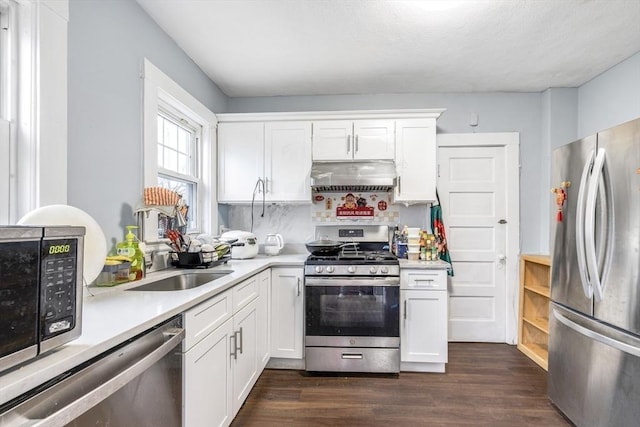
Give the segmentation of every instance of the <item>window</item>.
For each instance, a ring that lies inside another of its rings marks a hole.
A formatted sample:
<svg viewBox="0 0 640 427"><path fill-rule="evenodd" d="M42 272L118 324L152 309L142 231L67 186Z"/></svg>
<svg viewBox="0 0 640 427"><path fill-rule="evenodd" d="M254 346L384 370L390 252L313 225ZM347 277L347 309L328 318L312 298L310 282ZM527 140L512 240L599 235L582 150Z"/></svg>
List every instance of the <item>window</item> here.
<svg viewBox="0 0 640 427"><path fill-rule="evenodd" d="M215 186L215 115L147 60L144 62L144 187L160 186L177 192L181 197L181 203L186 206L186 232L193 234L214 232L217 228L217 209L214 190ZM152 211L144 219L144 239L149 242L163 238L167 227L176 227L165 215Z"/></svg>
<svg viewBox="0 0 640 427"><path fill-rule="evenodd" d="M0 224L14 224L26 213L38 207L51 204L65 204L67 199L67 62L59 59L67 57L68 0L0 0Z"/></svg>
<svg viewBox="0 0 640 427"><path fill-rule="evenodd" d="M10 131L11 107L14 99L13 92L14 70L11 64L15 62L11 60L14 51L12 41L15 35L12 15L14 11L14 4L4 0L0 0L0 175L0 219L0 224L8 224L10 220L10 213L11 177L11 168L15 165L11 160L11 146Z"/></svg>
<svg viewBox="0 0 640 427"><path fill-rule="evenodd" d="M158 186L173 190L182 196L182 201L187 209L186 221L187 220L186 232L195 232L200 229L197 208L199 199L198 194L200 186L199 145L201 138L201 126L196 123L192 123L178 112L174 114L168 110L171 107L161 104L157 118L158 122L158 144L157 148L158 162ZM159 227L159 237L166 237L166 232L160 232L163 227Z"/></svg>

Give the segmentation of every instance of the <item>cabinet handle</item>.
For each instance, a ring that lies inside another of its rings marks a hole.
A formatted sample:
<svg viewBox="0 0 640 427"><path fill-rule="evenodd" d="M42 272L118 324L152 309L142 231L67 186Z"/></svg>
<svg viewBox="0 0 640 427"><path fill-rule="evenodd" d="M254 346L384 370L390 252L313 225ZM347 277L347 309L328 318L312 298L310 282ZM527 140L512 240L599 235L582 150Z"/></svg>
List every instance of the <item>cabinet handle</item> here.
<svg viewBox="0 0 640 427"><path fill-rule="evenodd" d="M404 307L404 316L403 316L406 321L407 317L407 303L406 298L403 303Z"/></svg>
<svg viewBox="0 0 640 427"><path fill-rule="evenodd" d="M348 135L347 138L347 153L350 153L351 149L351 135Z"/></svg>
<svg viewBox="0 0 640 427"><path fill-rule="evenodd" d="M230 356L233 356L234 360L237 360L237 349L236 345L237 337L237 332L234 332L234 334L230 336L230 345L232 349ZM231 345L231 341L233 340L233 345Z"/></svg>
<svg viewBox="0 0 640 427"><path fill-rule="evenodd" d="M401 184L401 176L398 176L398 194L401 194L402 193Z"/></svg>
<svg viewBox="0 0 640 427"><path fill-rule="evenodd" d="M355 135L355 152L356 154L359 150L359 136L357 135Z"/></svg>
<svg viewBox="0 0 640 427"><path fill-rule="evenodd" d="M243 328L241 327L238 332L240 337L239 342L240 344L238 349L239 349L240 354L244 353L243 352Z"/></svg>
<svg viewBox="0 0 640 427"><path fill-rule="evenodd" d="M265 177L265 194L271 193L270 192L269 185L270 179L267 177Z"/></svg>
<svg viewBox="0 0 640 427"><path fill-rule="evenodd" d="M297 296L300 296L301 292L300 287L300 280L301 282L300 278L297 278Z"/></svg>
<svg viewBox="0 0 640 427"><path fill-rule="evenodd" d="M342 353L341 356L342 359L362 359L364 358L362 353Z"/></svg>

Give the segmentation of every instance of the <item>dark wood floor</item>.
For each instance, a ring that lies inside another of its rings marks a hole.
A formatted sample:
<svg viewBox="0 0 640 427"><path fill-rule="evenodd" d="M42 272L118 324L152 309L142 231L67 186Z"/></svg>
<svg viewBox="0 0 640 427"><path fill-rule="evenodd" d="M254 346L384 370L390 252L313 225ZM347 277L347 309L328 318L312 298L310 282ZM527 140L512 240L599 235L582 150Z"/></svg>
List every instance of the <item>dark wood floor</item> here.
<svg viewBox="0 0 640 427"><path fill-rule="evenodd" d="M232 427L249 426L473 426L534 426L547 427L571 425L546 398L546 372L513 347L505 344L449 343L449 361L446 374L416 373L402 373L398 376L310 376L301 371L265 370L233 422Z"/></svg>

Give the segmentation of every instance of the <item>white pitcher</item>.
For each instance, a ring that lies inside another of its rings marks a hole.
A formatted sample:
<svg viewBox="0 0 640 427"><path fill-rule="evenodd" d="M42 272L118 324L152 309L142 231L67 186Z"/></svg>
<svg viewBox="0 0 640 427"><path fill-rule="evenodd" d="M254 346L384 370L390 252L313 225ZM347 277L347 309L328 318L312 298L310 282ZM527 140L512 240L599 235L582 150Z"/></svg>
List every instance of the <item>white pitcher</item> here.
<svg viewBox="0 0 640 427"><path fill-rule="evenodd" d="M266 255L278 255L284 246L283 237L279 234L267 234L265 240L264 247Z"/></svg>

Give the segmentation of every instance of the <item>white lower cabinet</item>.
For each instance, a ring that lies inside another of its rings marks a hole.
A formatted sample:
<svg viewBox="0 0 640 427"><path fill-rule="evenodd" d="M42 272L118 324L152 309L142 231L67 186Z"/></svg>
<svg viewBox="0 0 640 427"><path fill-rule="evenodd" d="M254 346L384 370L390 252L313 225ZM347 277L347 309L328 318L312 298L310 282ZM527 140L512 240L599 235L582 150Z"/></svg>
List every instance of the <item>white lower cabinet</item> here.
<svg viewBox="0 0 640 427"><path fill-rule="evenodd" d="M184 313L184 325L187 337L183 345L183 418L185 427L212 426L229 426L244 402L263 369L264 348L268 346L258 338L269 331L261 319L262 313L263 298L268 302L268 296L261 293L262 280L268 270L238 284L234 287L196 306Z"/></svg>
<svg viewBox="0 0 640 427"><path fill-rule="evenodd" d="M271 268L271 341L270 352L272 358L302 359L304 354L304 299L303 268Z"/></svg>
<svg viewBox="0 0 640 427"><path fill-rule="evenodd" d="M184 408L184 427L194 427L229 426L234 416L232 393L232 361L230 357L232 350L234 332L232 319L228 319L225 323L185 353L183 358L184 390L183 402Z"/></svg>
<svg viewBox="0 0 640 427"><path fill-rule="evenodd" d="M255 299L239 312L233 316L233 326L234 334L232 337L231 360L231 364L233 383L233 416L236 415L252 388L261 372L258 368L257 338L258 334L258 325L257 302Z"/></svg>
<svg viewBox="0 0 640 427"><path fill-rule="evenodd" d="M258 303L258 358L260 370L264 369L270 358L270 339L271 317L271 270L267 269L258 275L259 296Z"/></svg>
<svg viewBox="0 0 640 427"><path fill-rule="evenodd" d="M448 297L447 290L447 270L403 270L401 274L401 371L444 372L448 357L447 324Z"/></svg>

